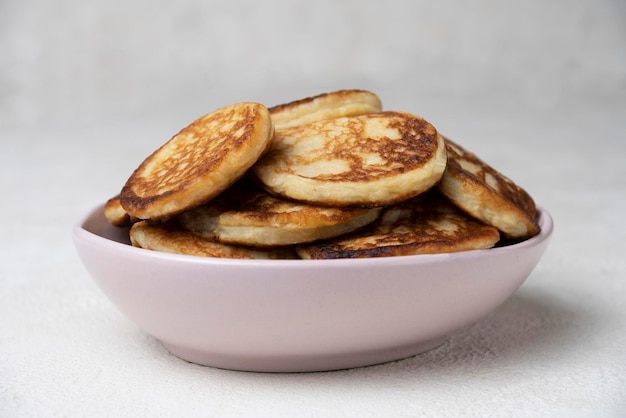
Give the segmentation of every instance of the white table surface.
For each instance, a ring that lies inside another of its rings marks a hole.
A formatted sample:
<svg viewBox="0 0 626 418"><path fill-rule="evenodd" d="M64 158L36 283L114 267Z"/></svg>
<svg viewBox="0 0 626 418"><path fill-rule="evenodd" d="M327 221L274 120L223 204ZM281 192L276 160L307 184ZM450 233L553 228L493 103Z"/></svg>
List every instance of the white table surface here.
<svg viewBox="0 0 626 418"><path fill-rule="evenodd" d="M93 282L79 260L71 240L71 226L86 212L118 191L130 172L147 154L207 108L168 117L86 127L74 126L52 129L1 129L0 178L2 197L0 220L0 417L97 416L128 417L289 416L493 416L626 417L626 279L624 258L626 247L626 101L579 98L547 108L518 106L496 100L484 104L438 101L415 108L408 96L390 90L382 97L389 107L421 113L443 132L471 149L526 188L555 218L555 232L550 247L537 268L512 298L479 322L449 337L443 345L422 355L382 365L341 371L303 374L266 374L228 371L190 364L171 356L155 341L118 313Z"/></svg>

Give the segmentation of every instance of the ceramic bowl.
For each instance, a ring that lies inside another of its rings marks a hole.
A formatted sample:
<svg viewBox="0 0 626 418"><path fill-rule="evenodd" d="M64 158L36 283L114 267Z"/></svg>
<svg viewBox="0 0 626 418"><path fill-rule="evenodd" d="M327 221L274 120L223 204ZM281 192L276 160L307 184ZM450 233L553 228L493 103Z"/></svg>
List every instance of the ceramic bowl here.
<svg viewBox="0 0 626 418"><path fill-rule="evenodd" d="M162 342L169 352L187 361L213 367L247 371L286 372L320 371L365 366L405 358L436 347L450 334L476 321L497 307L514 293L534 269L547 248L553 229L552 217L545 209L539 208L540 234L521 243L492 249L443 254L359 259L320 260L232 260L170 254L131 247L127 230L111 226L104 217L102 205L93 209L73 229L73 239L82 261L103 292L122 313L144 331Z"/></svg>

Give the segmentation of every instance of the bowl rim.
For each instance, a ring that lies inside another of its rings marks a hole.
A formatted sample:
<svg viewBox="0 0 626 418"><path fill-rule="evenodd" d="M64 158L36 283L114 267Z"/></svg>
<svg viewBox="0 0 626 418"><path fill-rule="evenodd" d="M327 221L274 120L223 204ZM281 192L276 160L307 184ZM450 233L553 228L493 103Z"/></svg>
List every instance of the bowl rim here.
<svg viewBox="0 0 626 418"><path fill-rule="evenodd" d="M103 213L104 203L101 203L86 213L72 228L72 236L76 246L79 242L88 243L95 246L103 246L111 250L126 251L130 254L145 259L155 259L172 262L188 264L212 266L240 266L266 268L291 267L307 268L352 267L366 268L374 265L377 267L439 263L483 256L492 256L496 257L504 253L534 247L551 238L554 228L554 220L548 210L541 206L537 206L537 220L540 227L540 232L529 239L505 246L448 253L425 254L361 258L324 259L320 260L292 259L244 259L218 258L179 254L148 250L110 239L87 229L86 224L97 216L101 216L106 223ZM110 228L119 228L109 224Z"/></svg>

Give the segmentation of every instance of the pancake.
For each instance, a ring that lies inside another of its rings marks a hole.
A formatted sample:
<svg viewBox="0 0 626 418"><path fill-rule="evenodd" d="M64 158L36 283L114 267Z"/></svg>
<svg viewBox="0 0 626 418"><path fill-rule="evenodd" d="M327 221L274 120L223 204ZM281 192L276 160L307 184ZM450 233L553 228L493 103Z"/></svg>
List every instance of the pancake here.
<svg viewBox="0 0 626 418"><path fill-rule="evenodd" d="M120 195L121 206L131 215L140 219L162 219L199 205L219 194L238 179L264 154L271 144L273 136L273 125L267 108L261 104L245 102L221 108L198 119L182 130L147 158L142 163L132 174L124 186Z"/></svg>
<svg viewBox="0 0 626 418"><path fill-rule="evenodd" d="M273 196L245 181L241 181L207 204L180 214L177 219L183 227L204 237L226 243L261 247L290 245L334 237L357 229L374 221L380 212L379 208L368 209L358 208L331 208L298 203Z"/></svg>
<svg viewBox="0 0 626 418"><path fill-rule="evenodd" d="M436 191L431 191L422 195L385 208L376 222L354 233L335 239L297 247L297 253L302 258L311 259L362 258L444 253L491 248L499 241L499 233L497 229L483 224L464 213Z"/></svg>
<svg viewBox="0 0 626 418"><path fill-rule="evenodd" d="M384 206L413 197L429 189L440 180L446 165L446 152L443 140L433 126L422 118L408 113L387 111L356 116L338 118L277 130L271 149L251 170L269 191L283 197L316 205L339 206Z"/></svg>
<svg viewBox="0 0 626 418"><path fill-rule="evenodd" d="M475 155L449 139L445 138L448 155L448 161L446 170L439 184L439 190L456 205L472 216L489 225L496 227L509 238L528 238L535 235L540 231L536 219L536 207L532 198L524 189L480 159Z"/></svg>
<svg viewBox="0 0 626 418"><path fill-rule="evenodd" d="M131 223L131 218L129 214L125 211L120 202L119 195L117 195L107 200L104 206L104 213L105 217L112 225L120 227L127 226Z"/></svg>
<svg viewBox="0 0 626 418"><path fill-rule="evenodd" d="M371 92L364 90L341 90L302 99L272 107L269 110L276 129L281 129L323 120L332 119L337 117L352 116L382 111L382 105L378 96Z"/></svg>
<svg viewBox="0 0 626 418"><path fill-rule="evenodd" d="M133 246L151 250L172 253L208 257L243 259L273 259L296 258L291 248L263 249L241 247L214 242L184 229L174 222L152 223L148 221L141 221L134 224L130 230L130 238Z"/></svg>

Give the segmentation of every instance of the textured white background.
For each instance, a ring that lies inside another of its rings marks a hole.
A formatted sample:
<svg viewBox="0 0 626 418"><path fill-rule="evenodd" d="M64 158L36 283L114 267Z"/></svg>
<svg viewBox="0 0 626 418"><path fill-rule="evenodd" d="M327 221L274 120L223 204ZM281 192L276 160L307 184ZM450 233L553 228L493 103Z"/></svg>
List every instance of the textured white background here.
<svg viewBox="0 0 626 418"><path fill-rule="evenodd" d="M626 223L626 3L622 0L430 1L188 1L0 0L0 417L207 417L211 416L402 417L625 417L626 413ZM232 372L191 365L169 355L158 343L120 315L95 285L79 261L70 238L71 226L86 212L118 191L138 162L182 127L206 112L240 100L256 100L271 105L339 88L367 88L379 93L385 107L416 112L526 188L555 217L556 229L550 248L530 278L510 300L475 325L453 336L438 349L409 359L373 367L328 373L271 375Z"/></svg>
<svg viewBox="0 0 626 418"><path fill-rule="evenodd" d="M497 98L520 104L550 108L583 96L597 98L626 92L626 4L620 0L534 0L519 2L487 0L465 1L344 0L295 1L283 0L257 1L39 0L1 0L0 5L0 127L64 124L110 123L178 112L195 115L237 100L258 100L270 104L338 88L354 87L369 88L393 98L398 107L411 103L419 110L427 109L428 100L481 100Z"/></svg>

